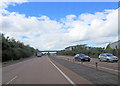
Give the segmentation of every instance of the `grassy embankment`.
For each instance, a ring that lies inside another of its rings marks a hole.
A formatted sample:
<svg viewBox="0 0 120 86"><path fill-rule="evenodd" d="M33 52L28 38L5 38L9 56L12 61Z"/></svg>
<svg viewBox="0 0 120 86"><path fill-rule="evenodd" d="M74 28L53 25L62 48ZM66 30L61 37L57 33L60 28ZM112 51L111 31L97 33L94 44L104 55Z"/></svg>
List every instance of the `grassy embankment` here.
<svg viewBox="0 0 120 86"><path fill-rule="evenodd" d="M36 57L34 56L33 56L26 58L22 58L18 60L11 60L4 62L2 62L2 67L4 67L17 63L25 61Z"/></svg>

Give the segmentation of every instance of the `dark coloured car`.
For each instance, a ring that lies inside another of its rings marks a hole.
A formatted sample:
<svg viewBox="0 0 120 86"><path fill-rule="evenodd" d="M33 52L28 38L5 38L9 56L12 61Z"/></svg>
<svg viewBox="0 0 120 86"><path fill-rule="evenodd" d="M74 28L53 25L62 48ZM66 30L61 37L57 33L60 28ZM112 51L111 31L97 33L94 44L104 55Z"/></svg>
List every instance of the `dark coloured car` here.
<svg viewBox="0 0 120 86"><path fill-rule="evenodd" d="M90 62L90 57L84 54L76 54L74 57L75 61L86 61Z"/></svg>

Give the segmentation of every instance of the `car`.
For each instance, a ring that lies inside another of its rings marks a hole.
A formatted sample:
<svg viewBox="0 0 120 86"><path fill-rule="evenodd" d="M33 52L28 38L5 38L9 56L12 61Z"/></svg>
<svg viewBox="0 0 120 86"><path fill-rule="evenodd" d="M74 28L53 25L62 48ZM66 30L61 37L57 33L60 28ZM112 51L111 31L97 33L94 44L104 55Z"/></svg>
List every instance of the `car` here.
<svg viewBox="0 0 120 86"><path fill-rule="evenodd" d="M90 57L84 54L76 54L74 57L75 61L86 61L90 62Z"/></svg>
<svg viewBox="0 0 120 86"><path fill-rule="evenodd" d="M37 57L42 57L42 53L41 52L37 52L36 56L37 54Z"/></svg>
<svg viewBox="0 0 120 86"><path fill-rule="evenodd" d="M103 53L99 55L98 59L101 61L113 62L113 61L117 62L118 61L118 57L114 56L113 54L107 53Z"/></svg>

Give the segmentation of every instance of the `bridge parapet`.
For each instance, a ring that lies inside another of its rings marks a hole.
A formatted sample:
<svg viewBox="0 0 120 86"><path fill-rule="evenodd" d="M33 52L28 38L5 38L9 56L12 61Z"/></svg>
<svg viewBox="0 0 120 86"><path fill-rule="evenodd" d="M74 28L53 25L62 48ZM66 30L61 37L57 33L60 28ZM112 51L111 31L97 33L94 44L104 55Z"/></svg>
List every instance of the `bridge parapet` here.
<svg viewBox="0 0 120 86"><path fill-rule="evenodd" d="M61 50L45 50L43 51L38 51L41 52L57 52Z"/></svg>

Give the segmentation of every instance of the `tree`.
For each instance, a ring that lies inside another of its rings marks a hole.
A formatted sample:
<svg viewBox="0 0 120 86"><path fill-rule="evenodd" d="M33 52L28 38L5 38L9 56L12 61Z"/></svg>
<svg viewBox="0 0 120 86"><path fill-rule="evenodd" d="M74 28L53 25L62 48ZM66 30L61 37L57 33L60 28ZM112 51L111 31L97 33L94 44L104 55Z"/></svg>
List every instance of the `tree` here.
<svg viewBox="0 0 120 86"><path fill-rule="evenodd" d="M17 41L13 38L9 39L9 37L5 38L3 34L1 34L0 37L2 41L1 45L2 43L2 61L7 61L12 59L13 60L17 60L21 58L26 58L31 56L35 54L34 53L36 52L36 49L33 48L28 45L26 45L23 43L19 41Z"/></svg>

